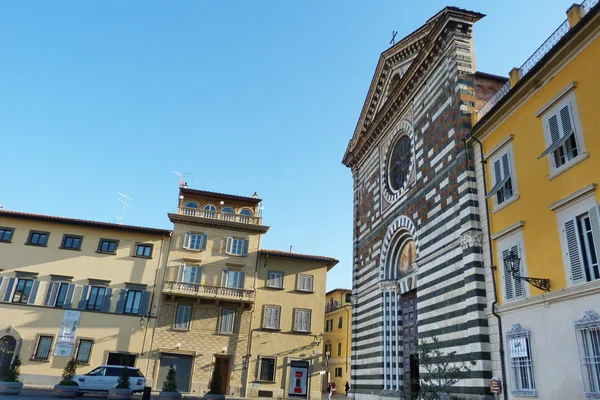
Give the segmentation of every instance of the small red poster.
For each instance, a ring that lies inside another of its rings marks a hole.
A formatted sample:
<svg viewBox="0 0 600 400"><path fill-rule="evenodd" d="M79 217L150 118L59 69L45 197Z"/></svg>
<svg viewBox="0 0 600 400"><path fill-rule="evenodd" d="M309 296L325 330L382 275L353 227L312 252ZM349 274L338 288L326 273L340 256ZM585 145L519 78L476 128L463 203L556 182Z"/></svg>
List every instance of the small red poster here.
<svg viewBox="0 0 600 400"><path fill-rule="evenodd" d="M301 378L303 375L303 373L298 371L295 372L295 377L297 378Z"/></svg>

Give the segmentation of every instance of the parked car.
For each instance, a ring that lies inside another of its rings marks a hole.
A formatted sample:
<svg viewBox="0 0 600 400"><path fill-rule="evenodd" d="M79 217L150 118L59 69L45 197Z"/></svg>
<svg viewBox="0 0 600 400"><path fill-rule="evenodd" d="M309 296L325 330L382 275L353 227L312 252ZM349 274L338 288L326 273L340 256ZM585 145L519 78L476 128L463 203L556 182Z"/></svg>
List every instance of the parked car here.
<svg viewBox="0 0 600 400"><path fill-rule="evenodd" d="M79 395L89 392L107 392L111 389L116 387L118 379L122 372L123 368L129 368L129 379L133 392L143 392L145 385L145 378L138 368L128 367L113 365L104 365L98 367L87 373L75 375L72 380L79 386Z"/></svg>

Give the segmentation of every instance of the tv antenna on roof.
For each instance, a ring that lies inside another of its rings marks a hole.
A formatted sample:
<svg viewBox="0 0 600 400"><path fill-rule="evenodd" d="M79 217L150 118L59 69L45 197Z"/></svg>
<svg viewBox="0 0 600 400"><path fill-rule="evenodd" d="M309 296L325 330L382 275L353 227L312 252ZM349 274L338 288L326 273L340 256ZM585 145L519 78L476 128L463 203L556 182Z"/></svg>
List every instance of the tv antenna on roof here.
<svg viewBox="0 0 600 400"><path fill-rule="evenodd" d="M180 178L179 186L182 187L187 187L187 182L185 182L185 178L193 178L190 173L184 172L183 173L175 171L171 171L175 174Z"/></svg>
<svg viewBox="0 0 600 400"><path fill-rule="evenodd" d="M132 201L133 199L122 193L118 192L118 195L123 197L123 199L119 199L117 200L123 204L122 212L120 217L116 217L117 223L122 225L123 224L123 220L126 209L127 208L132 208L130 204L128 204L128 201Z"/></svg>

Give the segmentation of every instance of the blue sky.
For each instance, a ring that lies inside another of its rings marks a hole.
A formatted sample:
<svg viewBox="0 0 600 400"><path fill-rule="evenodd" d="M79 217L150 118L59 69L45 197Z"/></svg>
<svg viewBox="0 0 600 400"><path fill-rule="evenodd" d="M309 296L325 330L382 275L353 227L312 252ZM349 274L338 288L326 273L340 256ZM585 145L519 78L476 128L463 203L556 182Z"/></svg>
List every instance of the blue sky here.
<svg viewBox="0 0 600 400"><path fill-rule="evenodd" d="M66 1L0 2L0 149L2 169L0 173L0 201L5 209L113 222L121 211L116 192L123 192L133 198L133 208L126 213L124 223L167 228L172 227L166 215L177 207L178 179L171 171L192 172L189 187L250 196L256 190L264 201L264 222L272 228L262 241L263 248L287 250L291 244L295 252L336 256L341 263L329 273L327 288L351 287L352 234L352 181L350 172L340 162L352 134L380 53L388 47L392 30L398 31L398 39L410 33L447 4L443 1L234 1L104 1L98 2ZM488 1L456 0L453 5L487 14L474 28L478 70L506 76L512 67L520 66L566 17L565 12L573 0Z"/></svg>

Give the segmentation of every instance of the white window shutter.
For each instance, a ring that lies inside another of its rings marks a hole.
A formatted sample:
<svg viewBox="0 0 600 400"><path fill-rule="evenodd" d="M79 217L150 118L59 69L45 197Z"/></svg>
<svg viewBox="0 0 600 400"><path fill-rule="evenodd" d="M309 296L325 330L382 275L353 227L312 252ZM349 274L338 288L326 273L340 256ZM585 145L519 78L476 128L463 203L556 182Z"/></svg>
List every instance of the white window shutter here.
<svg viewBox="0 0 600 400"><path fill-rule="evenodd" d="M184 235L184 240L183 247L185 248L189 248L190 246L191 235L190 232L186 232Z"/></svg>
<svg viewBox="0 0 600 400"><path fill-rule="evenodd" d="M48 306L53 306L55 305L58 294L58 289L60 286L60 282L50 282L50 284L48 290L48 294L46 298L45 305Z"/></svg>
<svg viewBox="0 0 600 400"><path fill-rule="evenodd" d="M196 267L196 270L195 283L200 284L201 284L202 280L202 276L204 271L204 268L202 267Z"/></svg>
<svg viewBox="0 0 600 400"><path fill-rule="evenodd" d="M558 114L556 114L551 116L548 120L547 124L551 139L552 143L556 142L562 137L558 121Z"/></svg>
<svg viewBox="0 0 600 400"><path fill-rule="evenodd" d="M596 259L600 261L600 209L597 203L588 211L591 226L594 245L596 253Z"/></svg>
<svg viewBox="0 0 600 400"><path fill-rule="evenodd" d="M228 237L226 241L226 253L231 254L232 252L233 239L232 237Z"/></svg>
<svg viewBox="0 0 600 400"><path fill-rule="evenodd" d="M178 268L178 271L176 281L179 282L183 282L185 274L185 270L186 266L185 264L180 264Z"/></svg>
<svg viewBox="0 0 600 400"><path fill-rule="evenodd" d="M222 272L221 286L224 287L228 286L227 285L228 271L227 269L223 269Z"/></svg>
<svg viewBox="0 0 600 400"><path fill-rule="evenodd" d="M575 127L572 114L571 104L569 103L561 108L559 112L561 121L561 126L563 135L561 136L566 136L571 134L575 132Z"/></svg>
<svg viewBox="0 0 600 400"><path fill-rule="evenodd" d="M301 316L299 310L295 309L294 310L294 330L298 331L301 330Z"/></svg>
<svg viewBox="0 0 600 400"><path fill-rule="evenodd" d="M523 281L519 279L512 278L514 285L514 297L519 298L524 297L524 292ZM523 259L522 254L518 245L516 245L511 248L511 252L516 255L520 258L519 269L519 276L523 276Z"/></svg>
<svg viewBox="0 0 600 400"><path fill-rule="evenodd" d="M277 287L283 287L283 274L276 274L275 285Z"/></svg>
<svg viewBox="0 0 600 400"><path fill-rule="evenodd" d="M309 284L309 291L313 292L313 276L308 276L310 277L307 277Z"/></svg>
<svg viewBox="0 0 600 400"><path fill-rule="evenodd" d="M246 273L245 271L241 271L239 274L239 280L238 278L239 285L238 283L238 288L243 289L245 286L245 277Z"/></svg>
<svg viewBox="0 0 600 400"><path fill-rule="evenodd" d="M201 248L201 250L205 251L207 246L208 235L206 234L204 234L200 237L202 237Z"/></svg>
<svg viewBox="0 0 600 400"><path fill-rule="evenodd" d="M579 241L576 228L576 221L574 219L564 222L564 230L567 246L567 253L569 261L569 266L571 274L571 279L573 283L579 283L585 281Z"/></svg>
<svg viewBox="0 0 600 400"><path fill-rule="evenodd" d="M505 299L510 300L514 298L514 294L512 282L513 280L512 276L507 264L503 260L510 255L510 249L506 249L502 251L502 260L501 260L503 267L504 274L505 292Z"/></svg>
<svg viewBox="0 0 600 400"><path fill-rule="evenodd" d="M273 315L274 313L274 324L273 326L278 329L279 329L280 323L280 308L278 307L274 307L273 310L274 310Z"/></svg>
<svg viewBox="0 0 600 400"><path fill-rule="evenodd" d="M499 159L494 162L494 185L498 183L502 180L501 166L500 159Z"/></svg>
<svg viewBox="0 0 600 400"><path fill-rule="evenodd" d="M264 306L264 314L263 323L263 327L265 327L265 328L269 326L269 316L270 308L266 306Z"/></svg>

